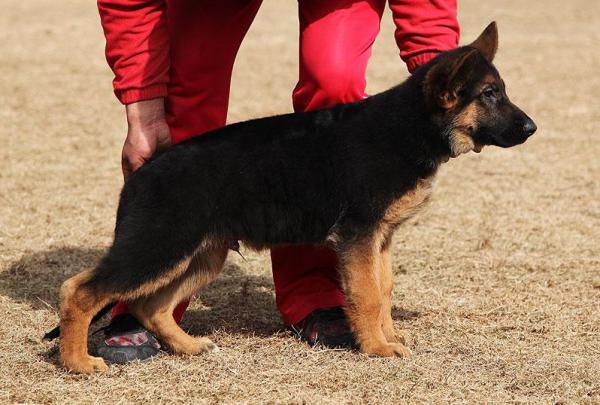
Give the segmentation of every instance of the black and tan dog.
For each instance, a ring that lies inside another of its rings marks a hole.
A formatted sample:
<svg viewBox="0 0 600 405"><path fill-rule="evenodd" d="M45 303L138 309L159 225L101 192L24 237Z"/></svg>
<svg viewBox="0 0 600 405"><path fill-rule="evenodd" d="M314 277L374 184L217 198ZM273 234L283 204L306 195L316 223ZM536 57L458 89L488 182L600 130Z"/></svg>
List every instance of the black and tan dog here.
<svg viewBox="0 0 600 405"><path fill-rule="evenodd" d="M340 258L340 271L347 298L346 315L362 352L382 356L404 356L410 353L403 343L403 337L395 332L391 315L392 273L390 259L390 242L394 229L417 212L429 199L434 178L441 163L472 150L479 152L484 145L507 147L523 143L537 128L531 119L508 100L503 82L492 63L497 47L497 28L493 22L473 44L442 54L418 70L401 85L361 101L312 112L283 115L234 124L170 148L136 171L124 185L118 209L114 242L96 268L78 274L64 282L60 294L61 359L67 370L88 373L108 368L102 359L88 355L87 338L90 321L101 309L120 299L130 301L130 309L143 325L176 353L199 353L217 348L209 339L188 336L171 317L174 307L216 277L225 260L231 241L240 241L256 250L282 244L321 244L333 247Z"/></svg>

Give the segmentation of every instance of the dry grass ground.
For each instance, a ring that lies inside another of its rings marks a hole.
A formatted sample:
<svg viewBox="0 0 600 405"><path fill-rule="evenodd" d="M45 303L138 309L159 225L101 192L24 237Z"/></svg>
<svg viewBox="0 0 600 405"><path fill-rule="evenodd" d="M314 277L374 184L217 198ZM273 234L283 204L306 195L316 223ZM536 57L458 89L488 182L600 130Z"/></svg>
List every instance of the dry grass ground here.
<svg viewBox="0 0 600 405"><path fill-rule="evenodd" d="M23 403L261 402L358 403L441 402L567 402L600 403L600 77L600 2L581 0L566 1L461 0L460 15L465 40L471 40L492 18L499 21L501 46L497 61L513 99L536 119L540 131L529 143L511 150L490 149L452 161L441 170L434 201L427 213L400 230L394 241L395 321L411 331L414 357L408 360L369 358L349 352L312 349L283 332L276 308L267 255L246 253L247 263L232 255L225 273L194 302L184 322L192 332L207 334L223 348L218 354L183 358L167 355L151 363L113 367L107 375L86 377L69 374L57 367L56 343L41 343L41 334L57 323L57 288L66 277L94 263L110 242L120 180L119 159L125 124L122 108L112 96L95 3L72 0L4 0L0 17L0 351L0 402ZM230 120L235 121L291 110L290 94L297 74L296 2L269 0L264 5L241 50L233 84ZM391 19L386 15L369 70L369 92L374 93L400 81L406 74L393 43Z"/></svg>

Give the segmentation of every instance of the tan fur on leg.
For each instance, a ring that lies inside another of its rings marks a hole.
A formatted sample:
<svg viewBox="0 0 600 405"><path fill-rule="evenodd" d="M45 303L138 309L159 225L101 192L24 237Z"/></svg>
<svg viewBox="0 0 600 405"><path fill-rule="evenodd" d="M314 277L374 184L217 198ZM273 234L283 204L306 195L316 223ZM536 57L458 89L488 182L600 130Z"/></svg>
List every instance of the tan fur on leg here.
<svg viewBox="0 0 600 405"><path fill-rule="evenodd" d="M388 343L382 329L382 297L380 283L381 263L380 250L381 242L373 237L354 244L342 257L342 275L344 279L346 296L348 303L346 309L348 320L363 353L387 357L392 356L407 356L411 353L402 343Z"/></svg>
<svg viewBox="0 0 600 405"><path fill-rule="evenodd" d="M204 352L217 350L219 348L210 339L202 337L193 337L186 333L175 321L173 317L173 310L181 301L189 298L218 275L222 267L228 252L227 247L221 246L198 252L192 259L185 273L180 277L150 296L138 299L130 304L130 310L143 325L152 332L175 353L184 354L196 354Z"/></svg>
<svg viewBox="0 0 600 405"><path fill-rule="evenodd" d="M384 335L389 343L398 343L406 344L406 338L405 331L397 331L394 326L393 320L391 314L392 304L391 300L393 287L393 274L392 270L390 242L387 242L382 249L380 259L380 288L382 296L382 309L381 314L382 324L382 328Z"/></svg>
<svg viewBox="0 0 600 405"><path fill-rule="evenodd" d="M60 345L61 361L65 368L71 371L82 373L92 373L96 371L106 371L108 368L103 359L90 356L87 349L87 338L89 325L93 316L103 307L111 301L111 297L98 295L81 286L90 278L92 271L88 270L74 276L64 282L60 291L60 328L61 332Z"/></svg>
<svg viewBox="0 0 600 405"><path fill-rule="evenodd" d="M90 321L96 313L109 303L121 300L128 301L148 296L179 278L190 267L191 257L186 257L164 272L161 277L153 281L140 285L137 289L120 294L116 293L111 295L95 290L93 285L83 286L92 276L95 270L85 271L76 275L64 282L61 288L60 309L60 323L61 337L60 344L61 360L66 369L82 373L92 373L96 371L103 371L107 369L105 362L100 358L89 356L87 349L87 337ZM206 249L210 246L204 242L197 249Z"/></svg>

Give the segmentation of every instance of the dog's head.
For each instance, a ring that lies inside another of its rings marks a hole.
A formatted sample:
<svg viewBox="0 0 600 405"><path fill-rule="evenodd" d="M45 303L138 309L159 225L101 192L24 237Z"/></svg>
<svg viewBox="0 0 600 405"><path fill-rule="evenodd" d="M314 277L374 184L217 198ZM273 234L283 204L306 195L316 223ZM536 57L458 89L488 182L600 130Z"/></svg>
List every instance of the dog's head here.
<svg viewBox="0 0 600 405"><path fill-rule="evenodd" d="M435 122L440 128L449 146L451 157L473 150L479 153L484 145L494 145L502 147L510 147L522 143L536 131L536 125L527 115L510 101L506 93L505 84L492 62L498 47L498 35L496 23L492 22L472 44L442 54L433 60L423 79L423 90Z"/></svg>

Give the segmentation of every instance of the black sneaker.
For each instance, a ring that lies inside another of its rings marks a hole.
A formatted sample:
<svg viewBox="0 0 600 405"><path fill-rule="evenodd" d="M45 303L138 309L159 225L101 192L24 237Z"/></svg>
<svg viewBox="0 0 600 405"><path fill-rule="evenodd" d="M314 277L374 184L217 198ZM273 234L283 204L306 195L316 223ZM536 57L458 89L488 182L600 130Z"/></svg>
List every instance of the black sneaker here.
<svg viewBox="0 0 600 405"><path fill-rule="evenodd" d="M290 326L290 329L302 340L308 342L311 346L320 345L330 348L342 348L354 350L358 350L358 345L354 336L351 331L344 312L341 307L334 307L315 310L299 323Z"/></svg>
<svg viewBox="0 0 600 405"><path fill-rule="evenodd" d="M105 338L97 349L97 354L108 362L122 364L137 360L143 361L159 355L161 346L155 337L148 331L130 314L122 314L114 317L106 328L104 328Z"/></svg>

